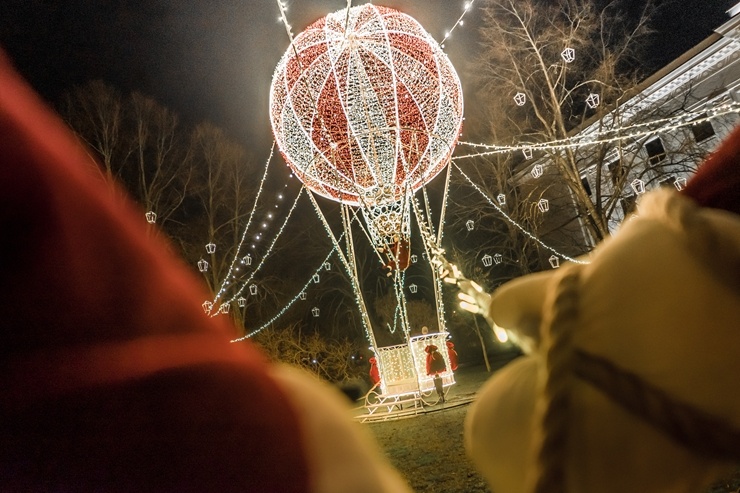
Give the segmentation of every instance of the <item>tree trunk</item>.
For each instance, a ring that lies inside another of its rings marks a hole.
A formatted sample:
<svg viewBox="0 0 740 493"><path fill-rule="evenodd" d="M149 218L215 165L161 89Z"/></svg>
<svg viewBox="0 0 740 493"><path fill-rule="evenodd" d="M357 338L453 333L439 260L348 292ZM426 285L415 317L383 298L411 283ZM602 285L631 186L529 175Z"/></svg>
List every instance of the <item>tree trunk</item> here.
<svg viewBox="0 0 740 493"><path fill-rule="evenodd" d="M473 317L475 325L476 332L480 341L483 355L486 367L488 372L491 372L491 366L488 358L486 345L483 338L479 328L478 319L477 315Z"/></svg>

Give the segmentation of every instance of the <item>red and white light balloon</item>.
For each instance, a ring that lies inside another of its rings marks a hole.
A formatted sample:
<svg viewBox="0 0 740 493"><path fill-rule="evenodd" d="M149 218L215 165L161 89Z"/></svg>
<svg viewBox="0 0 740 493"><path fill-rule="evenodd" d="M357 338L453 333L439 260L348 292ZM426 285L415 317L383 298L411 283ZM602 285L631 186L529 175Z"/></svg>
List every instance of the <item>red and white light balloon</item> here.
<svg viewBox="0 0 740 493"><path fill-rule="evenodd" d="M463 100L459 79L452 65L435 40L410 16L389 8L367 4L330 14L314 23L297 36L276 67L270 91L270 118L279 149L297 177L310 189L318 194L347 204L368 207L388 206L421 187L441 171L448 162L460 134L463 117Z"/></svg>

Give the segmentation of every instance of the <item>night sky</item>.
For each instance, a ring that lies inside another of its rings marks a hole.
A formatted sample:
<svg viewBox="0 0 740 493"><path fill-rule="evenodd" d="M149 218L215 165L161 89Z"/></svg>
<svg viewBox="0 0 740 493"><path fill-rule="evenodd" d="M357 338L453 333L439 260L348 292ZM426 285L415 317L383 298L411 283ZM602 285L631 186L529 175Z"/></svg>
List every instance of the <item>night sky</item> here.
<svg viewBox="0 0 740 493"><path fill-rule="evenodd" d="M284 28L278 20L278 8L274 0L2 0L0 7L0 44L20 70L43 97L52 102L57 101L64 90L93 79L102 79L125 92L137 90L156 99L193 123L207 119L226 129L231 136L247 145L258 160L269 151L271 136L267 111L269 87L273 69L290 42ZM650 47L656 70L702 40L727 19L726 10L736 2L732 0L667 0L662 2L665 14L658 19L655 43ZM413 16L439 41L463 10L463 0L389 0L376 3L399 9ZM477 21L476 8L483 0L478 1L446 45L446 51L461 76L464 91L476 43L474 37ZM291 0L288 14L295 35L319 17L345 7L345 0ZM475 103L467 98L466 108Z"/></svg>

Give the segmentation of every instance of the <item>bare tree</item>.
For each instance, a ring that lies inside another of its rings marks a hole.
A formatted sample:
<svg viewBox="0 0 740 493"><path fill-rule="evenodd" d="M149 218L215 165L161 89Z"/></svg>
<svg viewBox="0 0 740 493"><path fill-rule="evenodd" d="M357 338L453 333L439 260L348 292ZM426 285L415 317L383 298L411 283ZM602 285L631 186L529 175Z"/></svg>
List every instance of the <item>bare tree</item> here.
<svg viewBox="0 0 740 493"><path fill-rule="evenodd" d="M127 141L125 119L125 100L118 90L102 81L94 80L65 93L60 111L66 121L79 137L95 153L94 160L100 164L100 169L107 179L125 181L124 173L130 149Z"/></svg>
<svg viewBox="0 0 740 493"><path fill-rule="evenodd" d="M136 196L138 200L147 211L154 211L157 215L157 222L161 225L167 222L181 205L186 196L188 186L192 176L191 160L187 158L187 148L179 128L177 115L153 100L138 93L132 93L130 101L130 118L132 129L130 137L132 154L131 159L136 165Z"/></svg>
<svg viewBox="0 0 740 493"><path fill-rule="evenodd" d="M253 204L250 200L254 195L246 193L249 176L249 169L244 148L239 144L228 138L221 129L209 123L201 123L192 131L188 155L195 172L193 182L193 195L197 198L198 206L189 225L191 229L197 230L197 237L186 242L186 257L194 264L200 259L208 261L208 268L204 270L204 279L215 296L225 283L237 283L236 279L227 279L241 238L241 233Z"/></svg>
<svg viewBox="0 0 740 493"><path fill-rule="evenodd" d="M485 128L500 141L520 144L557 141L568 137L572 129L606 113L606 108L627 96L635 87L640 76L636 70L640 44L650 33L648 22L655 9L653 0L644 2L637 17L625 15L621 1L599 2L580 0L562 0L551 2L532 0L488 0L483 9L482 46L477 80L482 98L489 106L486 116L496 115ZM609 215L619 201L620 191L596 198L582 178L583 160L605 159L614 153L612 148L606 145L593 147L587 158L569 147L541 151L534 159L546 154L547 161L556 167L558 178L577 210L577 216L594 243L609 235ZM626 184L618 182L610 184L611 188ZM600 105L595 101L591 95L598 95Z"/></svg>

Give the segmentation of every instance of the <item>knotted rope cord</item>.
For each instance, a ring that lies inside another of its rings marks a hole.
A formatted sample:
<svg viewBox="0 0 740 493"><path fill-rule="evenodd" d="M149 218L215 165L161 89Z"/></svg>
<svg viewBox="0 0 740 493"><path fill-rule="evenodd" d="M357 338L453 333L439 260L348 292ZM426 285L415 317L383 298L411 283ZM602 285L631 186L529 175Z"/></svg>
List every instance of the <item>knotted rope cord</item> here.
<svg viewBox="0 0 740 493"><path fill-rule="evenodd" d="M596 387L621 406L649 423L692 451L710 458L735 461L740 460L740 431L720 419L692 406L677 400L662 390L647 383L637 375L618 367L606 359L577 350L574 354L574 372L581 379Z"/></svg>
<svg viewBox="0 0 740 493"><path fill-rule="evenodd" d="M543 327L550 328L543 333L543 346L546 350L547 377L539 406L541 412L542 440L539 446L534 481L534 493L565 493L566 489L565 467L566 463L566 448L569 424L571 400L570 393L574 377L572 336L577 327L579 312L578 305L579 267L571 264L561 278L553 295L552 309L543 321Z"/></svg>
<svg viewBox="0 0 740 493"><path fill-rule="evenodd" d="M543 321L543 346L546 350L547 377L540 402L542 437L537 454L533 493L566 493L566 450L571 404L571 390L574 378L579 378L605 393L613 401L695 453L714 459L732 461L740 461L740 431L725 421L672 397L664 391L644 381L640 376L619 367L606 359L575 349L573 343L573 335L577 329L579 311L578 306L579 266L571 265L561 279L556 288L548 319Z"/></svg>

